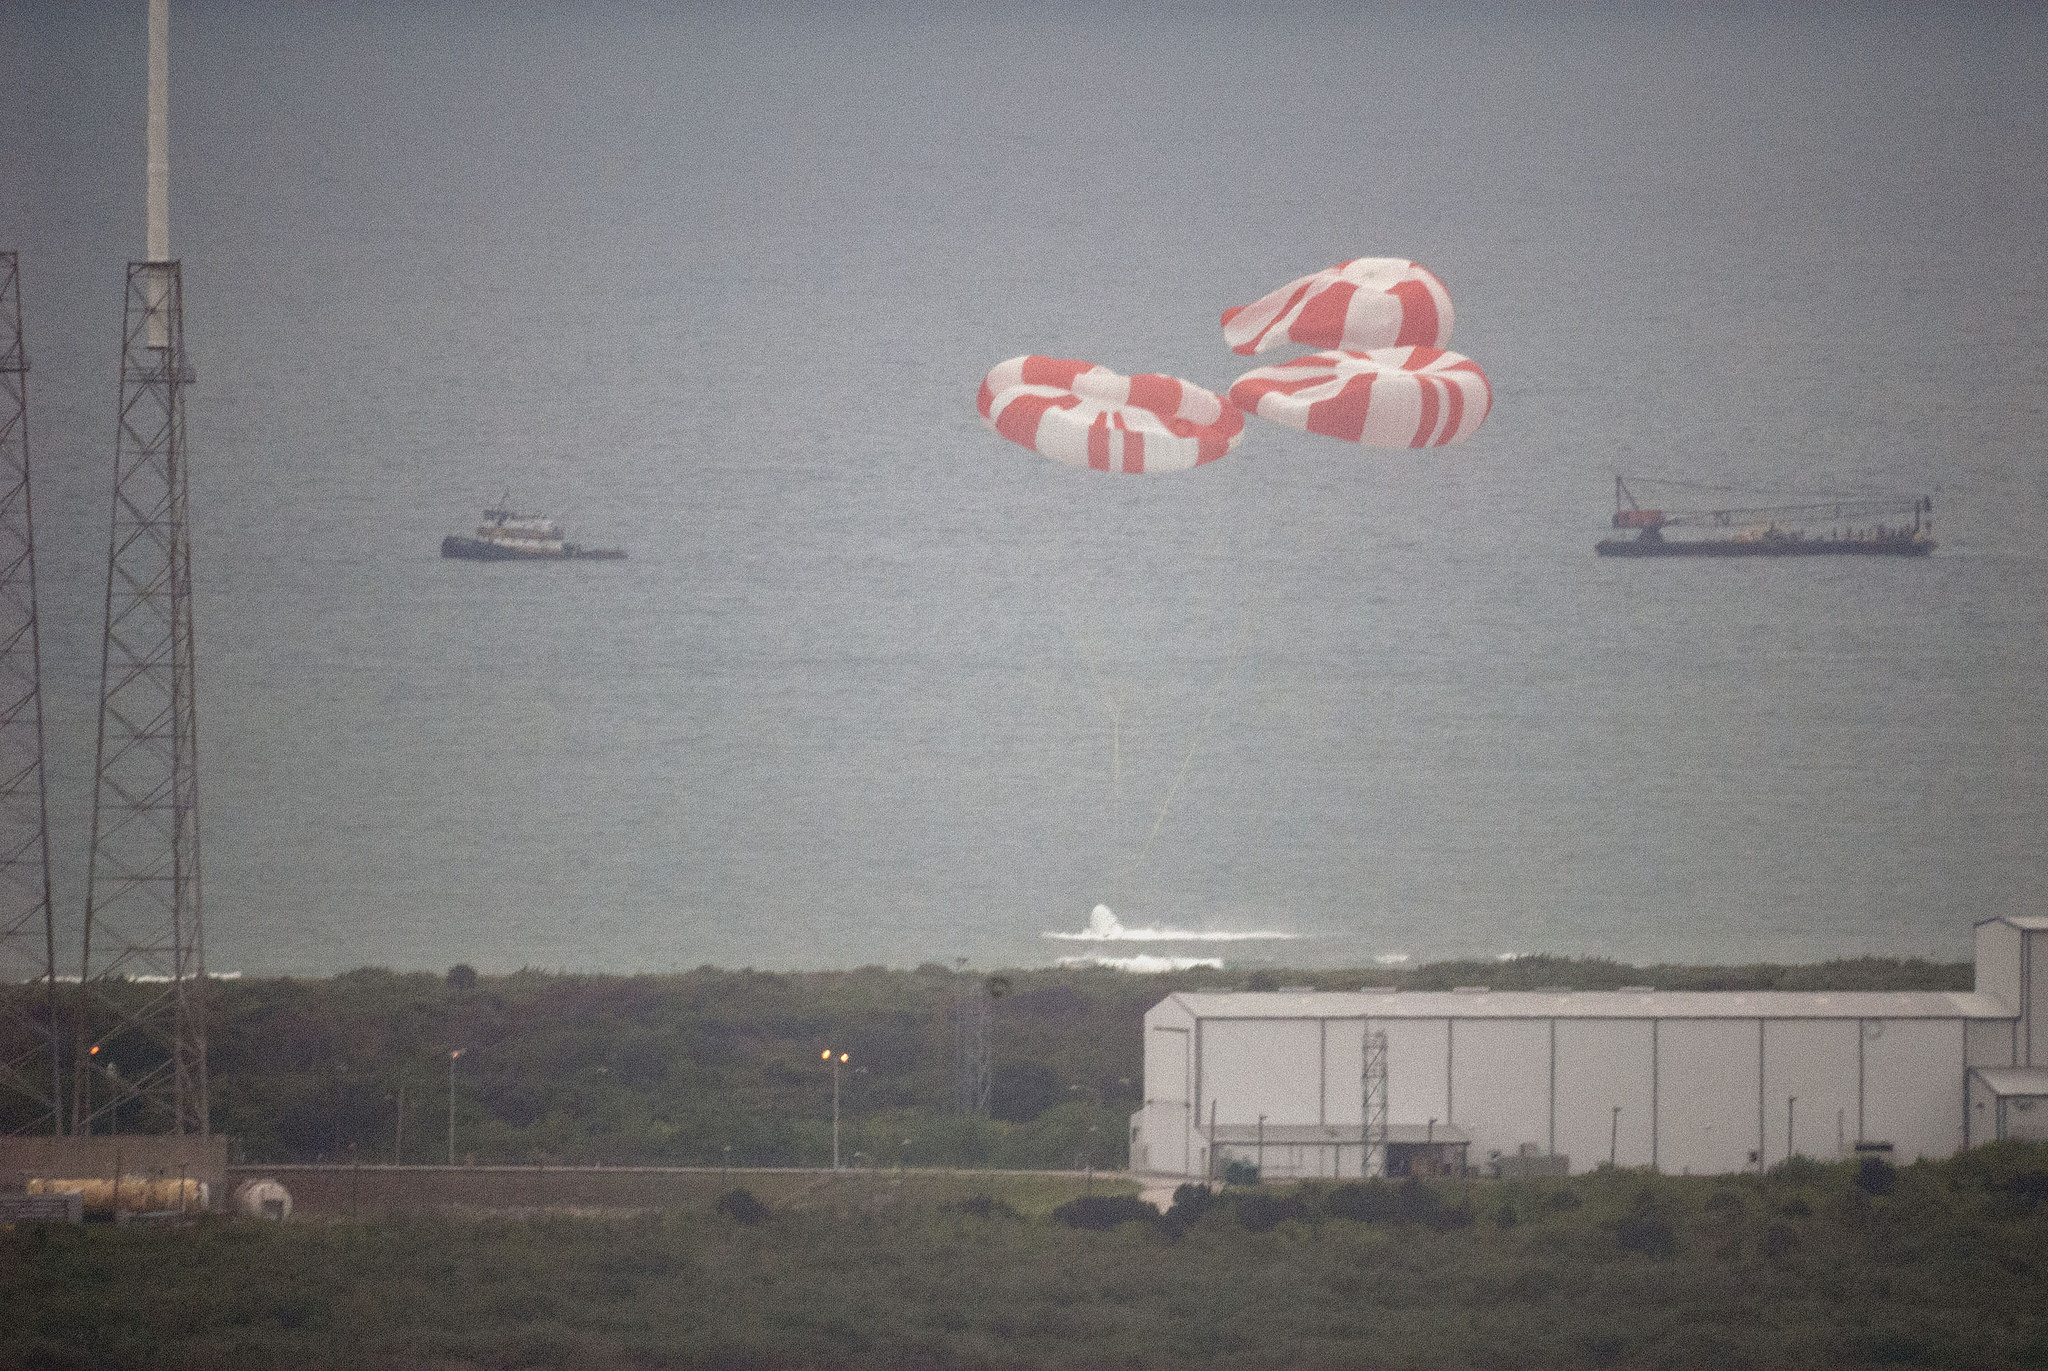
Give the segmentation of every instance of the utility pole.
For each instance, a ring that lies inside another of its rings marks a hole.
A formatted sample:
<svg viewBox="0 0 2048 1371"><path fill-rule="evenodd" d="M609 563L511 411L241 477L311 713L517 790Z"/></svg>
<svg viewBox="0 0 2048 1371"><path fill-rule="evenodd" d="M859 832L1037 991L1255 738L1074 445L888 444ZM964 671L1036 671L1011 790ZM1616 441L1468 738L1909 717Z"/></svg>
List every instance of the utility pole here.
<svg viewBox="0 0 2048 1371"><path fill-rule="evenodd" d="M842 1051L836 1053L828 1048L820 1056L831 1064L833 1085L832 1124L832 1168L835 1172L841 1169L840 1152L840 1108L841 1068L849 1059L849 1053Z"/></svg>
<svg viewBox="0 0 2048 1371"><path fill-rule="evenodd" d="M1612 1107L1610 1139L1610 1169L1618 1165L1618 1120L1622 1107L1617 1104Z"/></svg>
<svg viewBox="0 0 2048 1371"><path fill-rule="evenodd" d="M463 1049L452 1049L449 1055L448 1090L448 1116L447 1145L448 1165L452 1168L455 1164L455 1062L463 1053Z"/></svg>

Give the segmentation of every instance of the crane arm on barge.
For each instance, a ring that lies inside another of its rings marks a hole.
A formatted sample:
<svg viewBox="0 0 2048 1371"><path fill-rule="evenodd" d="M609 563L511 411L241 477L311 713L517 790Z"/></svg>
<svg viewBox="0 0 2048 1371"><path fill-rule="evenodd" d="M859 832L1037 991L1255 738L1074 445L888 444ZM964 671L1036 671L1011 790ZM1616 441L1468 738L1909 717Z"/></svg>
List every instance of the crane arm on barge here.
<svg viewBox="0 0 2048 1371"><path fill-rule="evenodd" d="M1628 478L1616 475L1613 528L1637 533L1633 540L1603 539L1595 550L1606 556L1697 555L1775 555L1832 553L1923 555L1932 549L1932 501L1930 496L1846 496L1795 504L1717 508L1662 508L1645 506L1629 487ZM1665 540L1666 529L1733 530L1732 536ZM1833 525L1827 533L1808 533L1808 527Z"/></svg>

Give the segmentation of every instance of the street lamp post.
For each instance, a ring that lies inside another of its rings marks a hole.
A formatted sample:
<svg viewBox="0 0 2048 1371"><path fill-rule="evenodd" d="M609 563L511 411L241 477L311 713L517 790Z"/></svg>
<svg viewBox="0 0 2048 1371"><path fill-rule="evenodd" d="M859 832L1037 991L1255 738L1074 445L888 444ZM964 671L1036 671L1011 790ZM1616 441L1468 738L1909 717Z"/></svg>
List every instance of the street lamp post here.
<svg viewBox="0 0 2048 1371"><path fill-rule="evenodd" d="M447 1147L448 1165L452 1168L455 1164L455 1062L463 1053L463 1049L452 1049L449 1056L448 1093L448 1132Z"/></svg>
<svg viewBox="0 0 2048 1371"><path fill-rule="evenodd" d="M1618 1165L1618 1120L1622 1107L1617 1104L1612 1107L1610 1138L1610 1169Z"/></svg>
<svg viewBox="0 0 2048 1371"><path fill-rule="evenodd" d="M833 1073L832 1154L832 1168L835 1172L840 1169L840 1078L841 1068L849 1059L849 1054L844 1051L836 1052L828 1048L821 1054L821 1058L831 1064Z"/></svg>
<svg viewBox="0 0 2048 1371"><path fill-rule="evenodd" d="M1786 1153L1788 1161L1794 1153L1794 1108L1797 1098L1795 1094L1787 1098L1787 1144Z"/></svg>

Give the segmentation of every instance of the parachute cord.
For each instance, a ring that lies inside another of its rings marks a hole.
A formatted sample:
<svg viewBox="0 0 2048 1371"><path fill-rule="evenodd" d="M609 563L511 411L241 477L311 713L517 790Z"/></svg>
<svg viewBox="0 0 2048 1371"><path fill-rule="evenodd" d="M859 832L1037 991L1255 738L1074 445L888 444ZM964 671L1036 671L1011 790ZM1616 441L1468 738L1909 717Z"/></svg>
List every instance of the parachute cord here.
<svg viewBox="0 0 2048 1371"><path fill-rule="evenodd" d="M1148 860L1150 848L1160 831L1170 809L1189 773L1194 759L1212 724L1223 697L1222 688L1233 676L1250 640L1253 624L1249 605L1230 660L1210 693L1210 703L1183 760L1181 767L1160 806L1151 829L1142 846L1135 865L1135 870L1142 870Z"/></svg>
<svg viewBox="0 0 2048 1371"><path fill-rule="evenodd" d="M1056 568L1053 575L1040 577L1056 586L1048 599L1072 647L1086 670L1089 689L1072 683L1068 672L1058 673L1071 687L1086 709L1100 708L1110 721L1112 730L1112 788L1110 822L1109 901L1113 908L1126 864L1120 842L1120 810L1121 780L1120 727L1125 685L1118 682L1113 690L1105 681L1103 671L1059 588ZM1041 568L1025 566L1025 554L1016 543L1006 544L1013 572L1020 582Z"/></svg>
<svg viewBox="0 0 2048 1371"><path fill-rule="evenodd" d="M1209 705L1192 739L1175 778L1161 802L1150 830L1131 869L1134 874L1145 870L1151 848L1191 770L1193 761L1206 738L1223 698L1225 686L1230 682L1249 645L1262 614L1264 603L1274 592L1269 578L1268 583L1248 587L1239 619L1237 636L1230 657L1209 691ZM1231 524L1228 513L1220 507L1210 537L1219 543Z"/></svg>
<svg viewBox="0 0 2048 1371"><path fill-rule="evenodd" d="M1111 707L1112 741L1112 797L1110 823L1111 848L1113 856L1109 903L1114 907L1119 897L1119 889L1125 865L1120 834L1121 792L1121 764L1120 739L1123 692L1121 686L1114 697Z"/></svg>

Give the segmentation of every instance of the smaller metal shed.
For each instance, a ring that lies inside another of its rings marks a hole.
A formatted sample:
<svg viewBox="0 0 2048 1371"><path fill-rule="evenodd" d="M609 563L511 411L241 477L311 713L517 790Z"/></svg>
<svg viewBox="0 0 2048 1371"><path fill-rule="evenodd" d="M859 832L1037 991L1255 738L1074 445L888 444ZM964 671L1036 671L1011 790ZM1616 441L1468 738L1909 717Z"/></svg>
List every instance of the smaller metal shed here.
<svg viewBox="0 0 2048 1371"><path fill-rule="evenodd" d="M1972 1138L1977 1141L2003 1140L2048 1141L2048 1067L1974 1067L1969 1074L1969 1097Z"/></svg>

